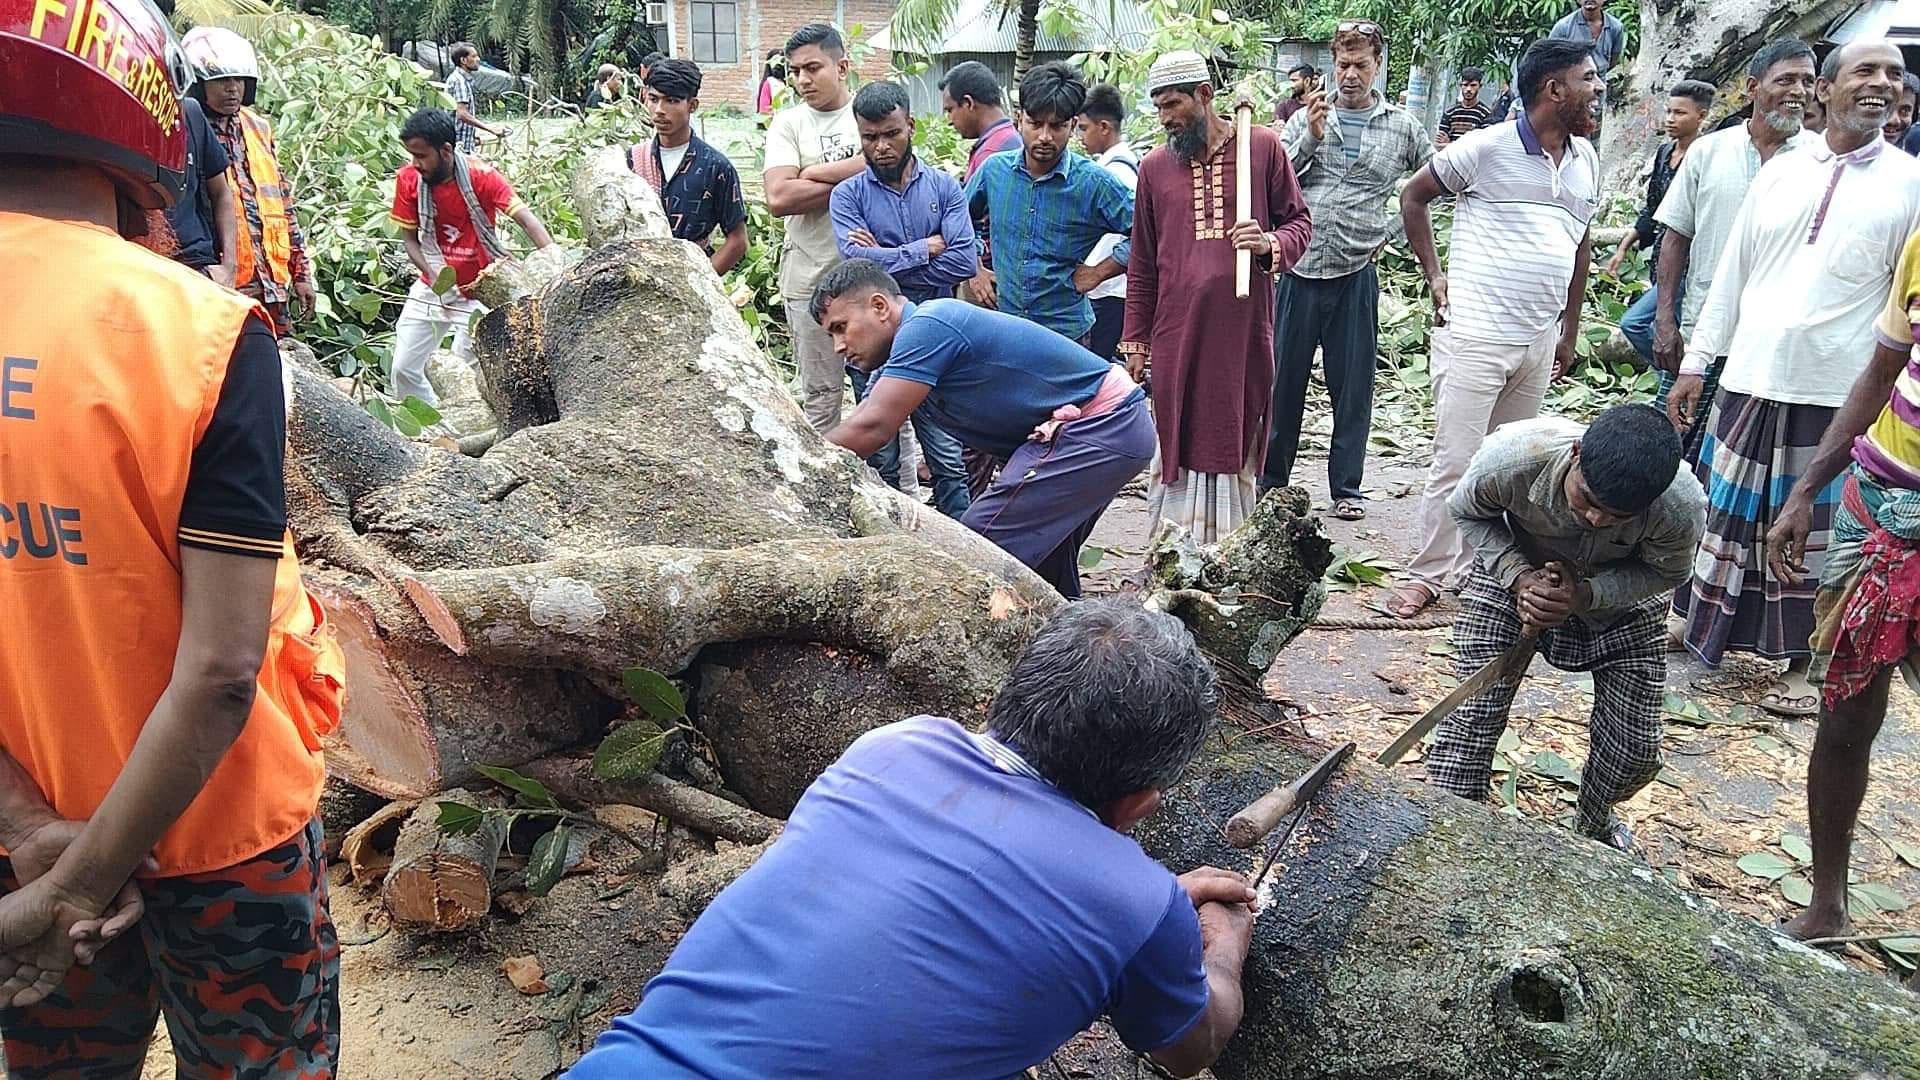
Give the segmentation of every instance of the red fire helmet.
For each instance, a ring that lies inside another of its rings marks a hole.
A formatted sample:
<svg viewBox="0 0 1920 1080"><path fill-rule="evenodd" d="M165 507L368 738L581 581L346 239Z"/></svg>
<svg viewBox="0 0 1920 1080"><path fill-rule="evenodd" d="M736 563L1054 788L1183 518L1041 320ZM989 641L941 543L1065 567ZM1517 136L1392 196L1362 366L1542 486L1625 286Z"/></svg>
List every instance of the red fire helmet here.
<svg viewBox="0 0 1920 1080"><path fill-rule="evenodd" d="M146 210L171 207L183 187L187 137L179 98L187 84L187 65L167 21L150 0L0 0L0 151L88 162L108 171L125 197Z"/></svg>

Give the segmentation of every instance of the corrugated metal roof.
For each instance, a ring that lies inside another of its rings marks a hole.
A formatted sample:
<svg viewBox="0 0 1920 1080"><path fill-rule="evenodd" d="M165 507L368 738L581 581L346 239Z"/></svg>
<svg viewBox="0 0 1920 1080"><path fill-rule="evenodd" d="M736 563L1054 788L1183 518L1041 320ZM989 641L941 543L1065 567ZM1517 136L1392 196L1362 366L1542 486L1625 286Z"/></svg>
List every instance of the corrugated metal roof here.
<svg viewBox="0 0 1920 1080"><path fill-rule="evenodd" d="M1920 40L1920 0L1869 0L1838 20L1827 32L1827 40L1841 44L1862 39L1887 38L1899 44L1911 45Z"/></svg>
<svg viewBox="0 0 1920 1080"><path fill-rule="evenodd" d="M1079 15L1076 26L1066 36L1049 33L1043 19L1034 48L1040 52L1109 51L1118 48L1144 48L1154 26L1133 0L1071 0ZM959 0L949 31L933 54L962 53L1010 53L1015 52L1018 21L1017 12L1004 8L1000 0ZM893 50L890 26L875 34L867 43L874 48Z"/></svg>

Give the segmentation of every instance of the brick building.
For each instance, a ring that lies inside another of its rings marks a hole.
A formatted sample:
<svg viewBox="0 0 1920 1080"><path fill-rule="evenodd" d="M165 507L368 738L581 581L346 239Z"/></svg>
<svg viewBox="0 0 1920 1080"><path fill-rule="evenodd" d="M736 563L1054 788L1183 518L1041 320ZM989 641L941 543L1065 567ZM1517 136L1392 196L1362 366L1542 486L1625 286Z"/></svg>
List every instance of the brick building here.
<svg viewBox="0 0 1920 1080"><path fill-rule="evenodd" d="M657 0L646 5L648 21L654 25L655 41L665 43L665 53L697 62L703 70L702 106L731 105L750 113L755 109L759 85L768 52L783 49L788 36L802 25L825 20L847 31L858 26L857 40L862 43L885 28L893 15L895 0L772 0L765 2L737 0ZM885 49L868 49L859 58L856 68L863 79L883 79L890 71L890 55Z"/></svg>

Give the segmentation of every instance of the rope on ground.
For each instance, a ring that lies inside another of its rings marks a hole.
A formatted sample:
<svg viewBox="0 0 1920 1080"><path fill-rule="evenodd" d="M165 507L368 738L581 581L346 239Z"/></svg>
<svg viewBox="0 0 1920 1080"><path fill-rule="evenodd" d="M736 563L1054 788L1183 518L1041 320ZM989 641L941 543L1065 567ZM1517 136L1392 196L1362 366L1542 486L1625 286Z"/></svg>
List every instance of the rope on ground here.
<svg viewBox="0 0 1920 1080"><path fill-rule="evenodd" d="M1429 630L1450 626L1453 621L1452 616L1430 615L1408 619L1399 619L1387 617L1349 617L1329 616L1323 613L1310 624L1312 628L1322 630L1375 630L1398 631Z"/></svg>

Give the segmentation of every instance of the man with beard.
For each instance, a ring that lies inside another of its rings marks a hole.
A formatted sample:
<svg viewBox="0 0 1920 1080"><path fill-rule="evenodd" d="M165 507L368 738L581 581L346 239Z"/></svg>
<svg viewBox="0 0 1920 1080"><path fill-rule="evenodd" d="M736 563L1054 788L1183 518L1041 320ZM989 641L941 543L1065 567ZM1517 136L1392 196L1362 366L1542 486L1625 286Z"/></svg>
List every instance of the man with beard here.
<svg viewBox="0 0 1920 1080"><path fill-rule="evenodd" d="M1318 89L1318 72L1311 64L1301 63L1288 70L1289 95L1276 106L1275 120L1278 125L1285 125L1295 113L1306 107L1308 95Z"/></svg>
<svg viewBox="0 0 1920 1080"><path fill-rule="evenodd" d="M466 293L485 267L507 255L494 228L495 215L504 213L513 218L539 249L553 242L541 221L517 196L505 178L489 166L458 151L454 117L444 110L423 107L410 116L399 136L413 163L399 170L391 216L402 230L406 254L421 275L412 285L396 326L392 366L392 391L398 398L415 397L432 406L438 399L426 375L427 363L449 330L453 331L454 353L471 362L470 320L482 307ZM454 270L452 286L443 292L435 288L445 268Z"/></svg>
<svg viewBox="0 0 1920 1080"><path fill-rule="evenodd" d="M1774 40L1757 52L1748 65L1744 88L1754 115L1737 126L1703 136L1691 147L1655 213L1655 223L1665 230L1655 268L1656 293L1653 356L1660 378L1654 406L1665 410L1685 346L1705 301L1734 219L1759 169L1777 153L1811 138L1801 132L1801 116L1819 107L1814 97L1815 63L1812 48L1795 38ZM1711 402L1723 360L1717 357L1705 372L1702 399ZM1683 448L1689 460L1697 460L1700 432L1683 427Z"/></svg>
<svg viewBox="0 0 1920 1080"><path fill-rule="evenodd" d="M703 79L701 70L692 61L664 58L650 67L643 87L643 100L654 123L655 137L628 150L628 165L658 193L675 238L692 241L707 253L715 273L724 275L738 263L747 250L747 217L737 171L727 156L693 134L690 117L699 107L698 95ZM725 238L717 251L711 243L716 230Z"/></svg>
<svg viewBox="0 0 1920 1080"><path fill-rule="evenodd" d="M1588 225L1597 205L1597 159L1589 141L1602 84L1586 44L1547 38L1528 47L1515 75L1525 110L1516 122L1481 129L1444 148L1401 192L1402 221L1433 295L1432 369L1436 419L1432 456L1421 504L1422 540L1406 581L1382 602L1383 612L1409 619L1435 600L1441 590L1461 586L1473 562L1446 504L1490 429L1536 415L1551 378L1565 373L1573 361L1591 249ZM1458 198L1448 266L1443 270L1436 252L1428 205L1448 193Z"/></svg>
<svg viewBox="0 0 1920 1080"><path fill-rule="evenodd" d="M1434 153L1421 123L1404 110L1387 104L1372 87L1384 61L1384 38L1377 23L1357 20L1340 23L1332 43L1337 92L1330 106L1319 94L1304 113L1288 123L1282 137L1314 223L1306 253L1278 282L1272 429L1259 486L1264 489L1287 486L1297 451L1314 353L1320 351L1333 411L1332 441L1327 466L1331 512L1337 519L1356 520L1366 515L1361 486L1369 434L1377 353L1378 279L1373 260L1388 239L1387 197L1403 177L1423 167Z"/></svg>
<svg viewBox="0 0 1920 1080"><path fill-rule="evenodd" d="M1605 81L1610 70L1621 61L1626 41L1626 30L1620 19L1604 10L1604 0L1580 0L1580 6L1558 21L1548 35L1549 39L1570 41L1588 45L1601 85L1595 117L1604 116L1606 97ZM1601 122L1597 118L1589 138L1597 137Z"/></svg>
<svg viewBox="0 0 1920 1080"><path fill-rule="evenodd" d="M1920 162L1888 145L1881 132L1903 93L1904 63L1899 49L1885 41L1854 41L1828 54L1815 89L1829 110L1825 136L1775 160L1757 176L1737 216L1668 402L1677 427L1702 412L1702 379L1714 357L1726 355L1726 366L1708 417L1696 472L1709 496L1707 527L1690 584L1677 594L1674 607L1685 647L1713 667L1732 649L1790 661L1786 674L1763 696L1761 707L1783 716L1812 716L1820 703L1807 678L1815 587L1821 571L1839 485L1830 483L1813 496L1803 558L1808 577L1793 585L1770 572L1759 552L1790 488L1807 471L1823 434L1869 359L1861 343L1869 339L1907 238L1920 224Z"/></svg>
<svg viewBox="0 0 1920 1080"><path fill-rule="evenodd" d="M827 336L808 312L813 283L839 260L830 214L830 198L835 185L865 170L847 84L849 65L844 37L829 24L813 22L791 35L786 49L793 85L802 102L776 114L770 124L765 145L763 182L768 210L785 219L778 278L802 385L804 414L822 434L837 425L842 415L845 380L843 363L835 356Z"/></svg>
<svg viewBox="0 0 1920 1080"><path fill-rule="evenodd" d="M1101 282L1126 272L1131 245L1123 240L1106 260L1090 268L1080 263L1105 234L1132 232L1134 198L1127 188L1091 160L1066 152L1088 92L1081 74L1068 63L1050 63L1034 68L1020 84L1022 149L1002 151L989 157L968 182L966 191L974 218L987 217L995 261L994 306L1007 313L1025 318L1080 343L1094 324L1092 305L1085 295Z"/></svg>
<svg viewBox="0 0 1920 1080"><path fill-rule="evenodd" d="M1255 505L1258 469L1265 448L1273 381L1273 276L1287 271L1307 248L1314 229L1294 171L1279 138L1267 126L1252 127L1248 146L1240 146L1233 124L1215 111L1212 78L1200 53L1179 50L1162 56L1151 67L1146 87L1169 141L1142 160L1138 184L1133 259L1120 352L1136 380L1154 362L1152 390L1159 449L1150 483L1150 513L1156 533L1170 523L1186 529L1200 543L1213 543L1240 523ZM1236 168L1241 154L1250 155L1251 217L1234 220ZM1236 250L1250 251L1260 277L1245 300L1234 299Z"/></svg>
<svg viewBox="0 0 1920 1080"><path fill-rule="evenodd" d="M1664 127L1672 141L1657 148L1648 180L1646 199L1632 231L1624 238L1605 268L1607 276L1617 277L1627 255L1637 247L1648 251L1649 266L1657 267L1664 229L1653 218L1693 143L1714 100L1715 90L1711 84L1696 80L1684 80L1670 89ZM1623 335L1646 363L1652 364L1652 329L1659 293L1657 284L1634 301L1619 323Z"/></svg>
<svg viewBox="0 0 1920 1080"><path fill-rule="evenodd" d="M923 167L911 149L915 126L907 93L898 83L882 81L864 85L852 101L867 171L834 187L830 210L839 252L844 259L869 259L891 275L908 301L919 303L952 296L955 286L970 279L977 267L975 235L960 184L940 170ZM932 478L936 506L941 512L957 519L967 511L969 499L960 443L917 409L911 421ZM888 483L899 488L900 439L894 438L869 461ZM856 400L864 400L869 375L850 366Z"/></svg>

